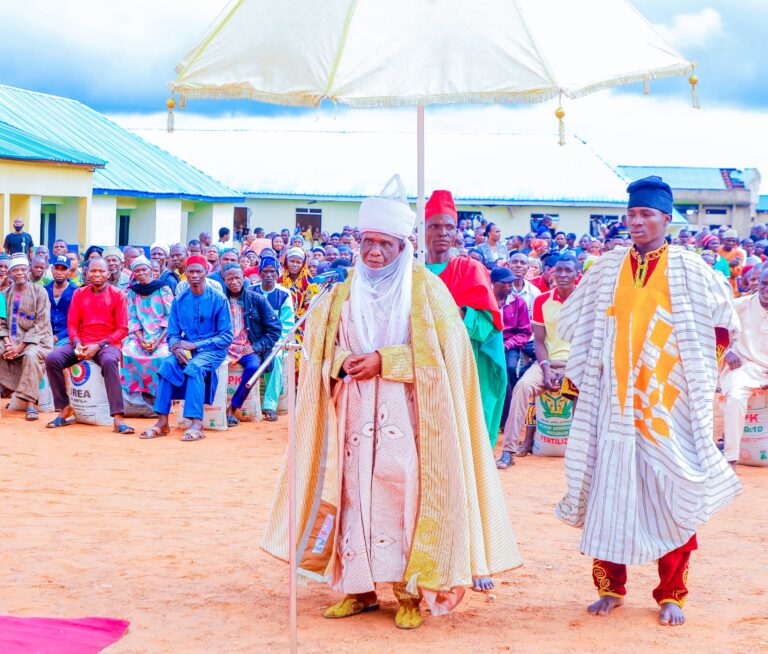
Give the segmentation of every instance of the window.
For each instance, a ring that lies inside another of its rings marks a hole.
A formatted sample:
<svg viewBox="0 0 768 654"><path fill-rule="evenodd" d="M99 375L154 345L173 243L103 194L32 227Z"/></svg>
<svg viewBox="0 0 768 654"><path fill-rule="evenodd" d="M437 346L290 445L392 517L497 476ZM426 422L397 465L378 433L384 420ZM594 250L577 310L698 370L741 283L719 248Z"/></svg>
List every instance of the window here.
<svg viewBox="0 0 768 654"><path fill-rule="evenodd" d="M313 208L297 207L295 211L295 225L301 227L301 232L306 231L307 227L311 228L312 233L320 232L322 228L322 209L318 208Z"/></svg>
<svg viewBox="0 0 768 654"><path fill-rule="evenodd" d="M118 220L118 246L123 247L127 246L129 244L130 222L130 214L120 214Z"/></svg>
<svg viewBox="0 0 768 654"><path fill-rule="evenodd" d="M617 215L592 214L590 217L590 235L594 237L601 235L601 227L605 226L609 228L621 218Z"/></svg>
<svg viewBox="0 0 768 654"><path fill-rule="evenodd" d="M531 231L536 233L540 227L544 218L547 217L551 218L556 225L559 221L559 214L549 213L532 213L530 220Z"/></svg>
<svg viewBox="0 0 768 654"><path fill-rule="evenodd" d="M728 212L728 210L724 208L707 208L706 210L706 214L709 215L726 215Z"/></svg>

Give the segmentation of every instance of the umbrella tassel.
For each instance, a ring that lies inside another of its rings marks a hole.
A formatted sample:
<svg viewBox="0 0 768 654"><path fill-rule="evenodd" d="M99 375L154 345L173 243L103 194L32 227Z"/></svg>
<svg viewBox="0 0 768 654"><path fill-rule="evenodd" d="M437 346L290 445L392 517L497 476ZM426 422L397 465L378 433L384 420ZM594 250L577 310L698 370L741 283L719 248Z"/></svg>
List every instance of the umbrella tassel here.
<svg viewBox="0 0 768 654"><path fill-rule="evenodd" d="M186 107L186 96L182 93L179 98L179 102L178 106L179 110L185 109Z"/></svg>
<svg viewBox="0 0 768 654"><path fill-rule="evenodd" d="M645 95L649 95L650 93L650 80L646 79L643 83L643 94Z"/></svg>
<svg viewBox="0 0 768 654"><path fill-rule="evenodd" d="M700 105L697 87L699 79L695 73L695 66L692 66L692 71L691 75L688 80L691 87L692 101L692 105L694 109L699 109Z"/></svg>
<svg viewBox="0 0 768 654"><path fill-rule="evenodd" d="M564 146L566 142L565 139L565 127L563 119L565 116L565 112L561 105L555 112L555 116L558 118L559 124L559 138L558 142L560 146Z"/></svg>
<svg viewBox="0 0 768 654"><path fill-rule="evenodd" d="M175 122L173 110L177 104L175 100L172 95L166 102L168 110L167 121L167 130L169 133L173 133L175 128Z"/></svg>

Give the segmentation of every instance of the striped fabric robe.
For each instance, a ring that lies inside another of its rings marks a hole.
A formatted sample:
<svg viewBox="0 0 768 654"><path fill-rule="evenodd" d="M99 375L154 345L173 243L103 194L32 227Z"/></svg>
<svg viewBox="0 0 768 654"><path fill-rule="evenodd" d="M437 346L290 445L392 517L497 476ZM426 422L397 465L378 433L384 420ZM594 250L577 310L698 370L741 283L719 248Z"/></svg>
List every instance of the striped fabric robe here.
<svg viewBox="0 0 768 654"><path fill-rule="evenodd" d="M566 453L567 493L556 508L556 515L566 523L584 529L580 548L584 554L614 563L637 564L653 561L687 542L699 527L741 491L739 481L713 442L713 402L717 379L715 327L727 328L733 341L741 329L727 284L696 255L676 247L669 247L666 268L653 273L667 276L669 312L659 306L653 314L636 366L632 368L631 344L623 346L628 355L622 366L615 362L617 334L628 321L616 313L620 276L630 249L619 248L599 258L561 309L558 329L562 337L571 342L571 353L565 375L580 390ZM656 378L662 355L675 362L661 383ZM641 365L656 367L649 383L640 383ZM616 371L630 368L626 387L618 383ZM662 340L652 332L657 322L667 323ZM665 402L669 385L676 400ZM623 394L624 406L618 404Z"/></svg>

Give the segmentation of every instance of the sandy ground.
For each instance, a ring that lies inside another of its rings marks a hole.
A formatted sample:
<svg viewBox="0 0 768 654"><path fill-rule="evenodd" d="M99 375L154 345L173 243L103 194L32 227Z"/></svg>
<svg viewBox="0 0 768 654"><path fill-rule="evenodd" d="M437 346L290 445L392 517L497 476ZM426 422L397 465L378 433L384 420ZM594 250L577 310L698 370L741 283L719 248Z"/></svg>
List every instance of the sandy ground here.
<svg viewBox="0 0 768 654"><path fill-rule="evenodd" d="M181 443L177 436L151 441L113 434L109 428L78 425L54 431L24 421L21 415L5 413L0 420L0 570L0 612L9 615L64 617L105 616L130 620L128 635L109 649L109 653L227 653L282 652L287 650L286 568L258 548L286 438L286 417L275 424L244 425L224 433L210 432L203 442ZM656 582L655 565L630 567L628 603L607 619L586 615L585 605L594 599L589 560L578 553L579 532L558 522L551 513L563 490L562 460L527 457L501 476L526 566L497 579L495 598L470 591L455 613L441 618L426 617L424 626L411 633L394 628L395 603L388 587L381 591L382 610L343 621L324 620L319 613L337 596L321 584L299 588L299 639L301 652L628 652L768 652L768 565L768 470L739 467L745 493L702 529L691 567L687 625L679 628L660 627L650 592ZM138 429L151 423L135 420Z"/></svg>

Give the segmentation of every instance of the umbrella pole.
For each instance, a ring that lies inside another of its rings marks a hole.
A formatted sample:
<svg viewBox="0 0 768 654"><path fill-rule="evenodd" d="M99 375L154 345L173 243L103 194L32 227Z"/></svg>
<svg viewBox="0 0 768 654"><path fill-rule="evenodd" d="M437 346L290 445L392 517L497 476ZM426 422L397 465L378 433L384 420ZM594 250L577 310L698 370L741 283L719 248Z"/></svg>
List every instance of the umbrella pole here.
<svg viewBox="0 0 768 654"><path fill-rule="evenodd" d="M425 221L425 156L424 133L425 109L423 103L417 106L417 215L418 237L418 252L420 260L426 264Z"/></svg>
<svg viewBox="0 0 768 654"><path fill-rule="evenodd" d="M285 345L285 353L287 369L288 397L288 456L289 478L288 534L289 544L289 616L290 654L296 654L297 650L297 585L296 490L296 455L295 432L296 409L295 402L295 351L299 348L298 344L294 343Z"/></svg>

